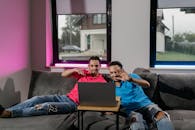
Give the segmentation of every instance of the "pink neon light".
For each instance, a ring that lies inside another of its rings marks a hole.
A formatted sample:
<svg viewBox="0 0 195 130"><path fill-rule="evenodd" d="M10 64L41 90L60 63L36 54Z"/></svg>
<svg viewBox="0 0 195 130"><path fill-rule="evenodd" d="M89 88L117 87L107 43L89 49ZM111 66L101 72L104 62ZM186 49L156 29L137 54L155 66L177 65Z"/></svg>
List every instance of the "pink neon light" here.
<svg viewBox="0 0 195 130"><path fill-rule="evenodd" d="M61 63L57 63L56 62L55 67L62 67L75 68L75 67L82 68L87 68L88 66L88 64L65 64ZM107 68L107 64L101 64L101 68Z"/></svg>
<svg viewBox="0 0 195 130"><path fill-rule="evenodd" d="M52 43L52 39L51 24L51 9L50 11L51 7L50 4L50 0L46 0L46 66L49 67L51 65L53 57L53 52Z"/></svg>

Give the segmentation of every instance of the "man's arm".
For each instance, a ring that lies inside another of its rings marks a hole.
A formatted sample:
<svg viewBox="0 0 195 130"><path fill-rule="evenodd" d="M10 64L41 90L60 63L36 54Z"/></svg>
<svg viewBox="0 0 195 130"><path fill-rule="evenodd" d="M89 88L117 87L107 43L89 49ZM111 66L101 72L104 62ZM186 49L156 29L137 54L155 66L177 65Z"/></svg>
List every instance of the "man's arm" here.
<svg viewBox="0 0 195 130"><path fill-rule="evenodd" d="M80 75L84 75L83 71L81 69L77 68L72 68L74 69L70 69L64 70L61 74L61 76L65 77L69 77L70 76L75 72L79 74Z"/></svg>
<svg viewBox="0 0 195 130"><path fill-rule="evenodd" d="M150 87L150 83L147 81L143 79L140 79L134 78L129 75L124 71L122 72L121 73L119 79L120 80L132 82L137 84L143 87Z"/></svg>
<svg viewBox="0 0 195 130"><path fill-rule="evenodd" d="M133 78L129 76L129 80L127 81L133 82L141 86L146 87L150 87L150 83L147 81L143 79L139 79Z"/></svg>

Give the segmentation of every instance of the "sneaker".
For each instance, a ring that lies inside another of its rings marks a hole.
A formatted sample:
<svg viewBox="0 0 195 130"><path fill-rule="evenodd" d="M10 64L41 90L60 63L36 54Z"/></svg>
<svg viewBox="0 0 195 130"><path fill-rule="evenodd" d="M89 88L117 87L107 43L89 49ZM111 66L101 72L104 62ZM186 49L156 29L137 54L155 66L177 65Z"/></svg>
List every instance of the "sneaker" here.
<svg viewBox="0 0 195 130"><path fill-rule="evenodd" d="M3 118L7 118L11 117L11 112L7 110L5 110L1 113L0 117Z"/></svg>
<svg viewBox="0 0 195 130"><path fill-rule="evenodd" d="M1 104L0 107L0 116L2 114L5 109Z"/></svg>
<svg viewBox="0 0 195 130"><path fill-rule="evenodd" d="M6 118L11 117L11 112L7 110L5 110L5 109L1 104L0 107L0 115L1 119L2 117Z"/></svg>

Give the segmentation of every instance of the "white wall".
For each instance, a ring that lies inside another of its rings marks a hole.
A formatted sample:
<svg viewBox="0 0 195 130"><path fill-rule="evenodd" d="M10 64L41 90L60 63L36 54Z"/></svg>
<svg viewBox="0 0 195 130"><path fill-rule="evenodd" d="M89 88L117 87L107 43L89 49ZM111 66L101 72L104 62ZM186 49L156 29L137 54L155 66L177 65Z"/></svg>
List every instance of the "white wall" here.
<svg viewBox="0 0 195 130"><path fill-rule="evenodd" d="M134 68L139 67L143 67L148 68L149 66L149 53L150 43L149 39L150 35L150 0L112 0L112 60L118 60L122 62L124 66L125 69L129 72L133 70Z"/></svg>

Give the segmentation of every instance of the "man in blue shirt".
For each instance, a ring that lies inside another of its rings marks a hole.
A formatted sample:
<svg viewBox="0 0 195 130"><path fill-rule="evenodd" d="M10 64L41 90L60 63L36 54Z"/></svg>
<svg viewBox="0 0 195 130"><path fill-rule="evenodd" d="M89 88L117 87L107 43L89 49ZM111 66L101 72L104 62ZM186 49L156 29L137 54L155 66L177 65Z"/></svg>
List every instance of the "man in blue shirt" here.
<svg viewBox="0 0 195 130"><path fill-rule="evenodd" d="M150 85L148 81L142 79L136 74L127 74L123 69L123 68L122 64L118 61L114 61L109 64L109 70L111 79L112 79L116 86L116 96L119 96L121 100L121 109L124 109L126 113L130 118L131 123L130 126L130 130L142 130L149 129L149 127L156 127L160 130L174 130L174 128L169 118L169 115L160 108L149 99L145 94L142 88L143 87L150 87Z"/></svg>

